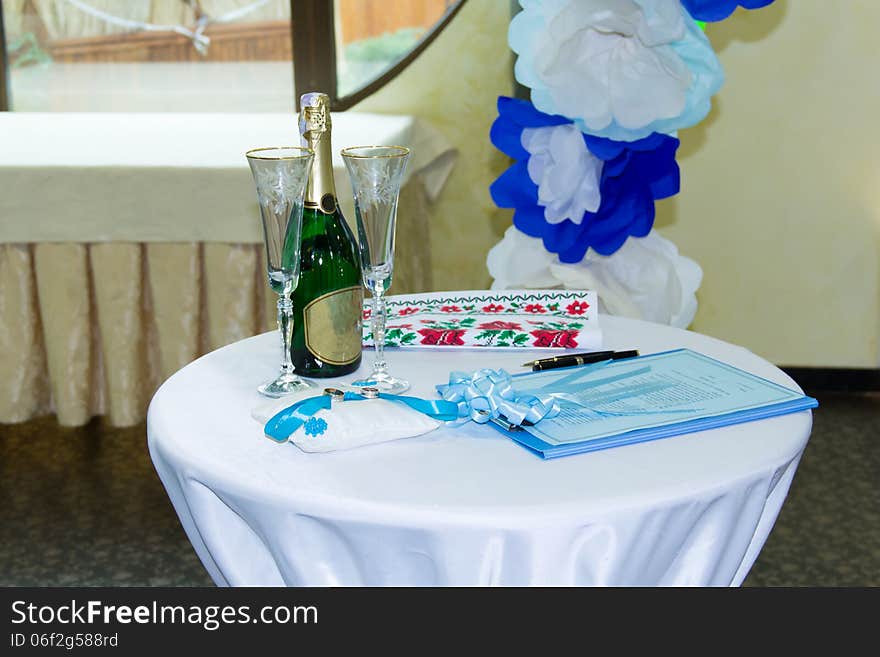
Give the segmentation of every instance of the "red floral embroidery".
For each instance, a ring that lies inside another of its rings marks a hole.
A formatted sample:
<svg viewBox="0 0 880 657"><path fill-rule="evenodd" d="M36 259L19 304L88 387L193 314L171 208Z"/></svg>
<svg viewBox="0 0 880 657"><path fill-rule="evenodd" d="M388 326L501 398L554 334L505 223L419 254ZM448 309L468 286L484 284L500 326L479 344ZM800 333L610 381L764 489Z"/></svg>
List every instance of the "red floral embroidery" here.
<svg viewBox="0 0 880 657"><path fill-rule="evenodd" d="M568 314L578 315L582 315L590 306L587 302L578 301L574 301L565 308Z"/></svg>
<svg viewBox="0 0 880 657"><path fill-rule="evenodd" d="M417 330L423 337L420 344L431 345L450 345L463 346L464 344L462 337L465 333L465 329L447 330L429 329L428 328Z"/></svg>
<svg viewBox="0 0 880 657"><path fill-rule="evenodd" d="M500 312L504 310L504 306L492 303L490 303L482 308L483 311L489 313L495 313Z"/></svg>
<svg viewBox="0 0 880 657"><path fill-rule="evenodd" d="M420 310L416 307L408 307L400 310L398 314L402 316L409 315L417 312Z"/></svg>
<svg viewBox="0 0 880 657"><path fill-rule="evenodd" d="M545 308L540 304L529 304L525 306L524 311L528 313L532 313L539 314L546 312Z"/></svg>
<svg viewBox="0 0 880 657"><path fill-rule="evenodd" d="M363 310L363 319L365 320L370 319L372 313L372 309L368 308Z"/></svg>
<svg viewBox="0 0 880 657"><path fill-rule="evenodd" d="M516 323L496 320L491 322L483 323L478 326L479 329L488 330L522 330L520 325Z"/></svg>
<svg viewBox="0 0 880 657"><path fill-rule="evenodd" d="M412 324L388 324L387 326L386 324L386 329L410 329L412 328Z"/></svg>
<svg viewBox="0 0 880 657"><path fill-rule="evenodd" d="M440 307L440 311L448 313L451 312L462 312L461 308L455 305L446 305Z"/></svg>
<svg viewBox="0 0 880 657"><path fill-rule="evenodd" d="M535 330L530 333L536 338L533 344L536 347L555 347L568 348L577 347L576 337L578 333L577 331L556 330Z"/></svg>

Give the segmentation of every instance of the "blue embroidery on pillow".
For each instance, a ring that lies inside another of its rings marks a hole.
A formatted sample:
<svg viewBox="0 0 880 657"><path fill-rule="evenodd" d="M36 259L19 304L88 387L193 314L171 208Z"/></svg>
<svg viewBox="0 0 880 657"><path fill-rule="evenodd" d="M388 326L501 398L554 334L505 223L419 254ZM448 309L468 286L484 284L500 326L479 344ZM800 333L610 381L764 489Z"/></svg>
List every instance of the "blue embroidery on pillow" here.
<svg viewBox="0 0 880 657"><path fill-rule="evenodd" d="M328 426L327 422L324 419L312 417L304 424L304 428L306 435L317 436L324 434Z"/></svg>

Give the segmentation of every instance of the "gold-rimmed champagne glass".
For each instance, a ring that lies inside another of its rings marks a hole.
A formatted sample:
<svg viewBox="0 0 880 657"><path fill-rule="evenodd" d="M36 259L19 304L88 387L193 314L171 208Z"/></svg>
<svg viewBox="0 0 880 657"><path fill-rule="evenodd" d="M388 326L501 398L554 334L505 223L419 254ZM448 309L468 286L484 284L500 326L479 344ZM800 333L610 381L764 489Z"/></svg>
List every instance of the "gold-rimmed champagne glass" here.
<svg viewBox="0 0 880 657"><path fill-rule="evenodd" d="M291 294L298 287L300 268L300 252L304 195L314 155L311 150L297 146L254 148L245 154L255 183L262 221L266 255L269 287L278 295L278 327L281 339L282 357L280 372L275 379L259 386L257 391L268 397L277 397L313 387L312 383L305 381L295 374L290 354L290 345L294 321Z"/></svg>
<svg viewBox="0 0 880 657"><path fill-rule="evenodd" d="M354 385L378 387L381 391L395 394L408 390L409 382L389 375L384 353L386 317L384 295L392 284L394 245L398 199L406 163L410 153L409 149L399 146L362 146L343 149L341 153L350 177L355 203L356 222L358 230L363 284L371 292L373 305L371 318L375 355L372 372L367 378L355 381Z"/></svg>

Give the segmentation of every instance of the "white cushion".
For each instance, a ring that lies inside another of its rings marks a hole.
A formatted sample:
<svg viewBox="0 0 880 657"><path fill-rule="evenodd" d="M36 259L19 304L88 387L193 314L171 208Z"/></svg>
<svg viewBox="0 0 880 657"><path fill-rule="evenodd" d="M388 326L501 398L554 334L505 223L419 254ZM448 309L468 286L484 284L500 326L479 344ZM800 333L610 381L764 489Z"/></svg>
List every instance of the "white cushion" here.
<svg viewBox="0 0 880 657"><path fill-rule="evenodd" d="M305 452L327 452L354 448L394 440L422 435L435 429L444 423L407 407L403 403L379 399L352 401L333 401L331 409L321 409L313 417L314 422L308 422L297 429L288 439ZM252 416L263 428L267 421L280 411L296 402L319 393L308 391L262 404L252 410Z"/></svg>

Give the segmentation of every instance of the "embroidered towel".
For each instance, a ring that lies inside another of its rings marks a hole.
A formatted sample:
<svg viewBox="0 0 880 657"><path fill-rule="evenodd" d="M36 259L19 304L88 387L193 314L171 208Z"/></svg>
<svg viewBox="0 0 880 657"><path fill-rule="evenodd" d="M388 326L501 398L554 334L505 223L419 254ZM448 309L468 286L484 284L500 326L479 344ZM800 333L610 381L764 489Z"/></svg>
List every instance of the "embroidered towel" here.
<svg viewBox="0 0 880 657"><path fill-rule="evenodd" d="M502 291L480 291L446 292L406 295L394 295L387 297L386 347L478 347L494 349L525 348L573 348L592 350L602 347L602 336L599 326L596 294L592 291L558 290L506 290ZM364 304L363 345L373 346L371 325L372 301L367 297Z"/></svg>

